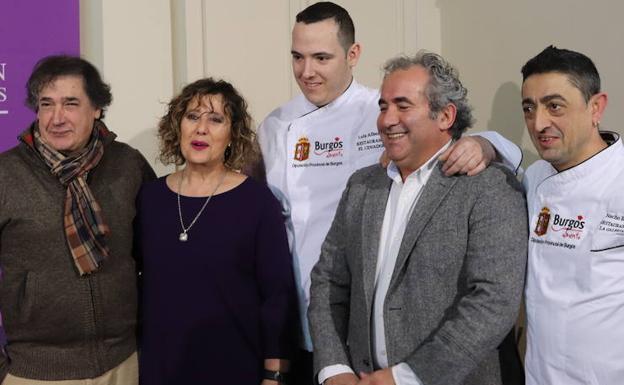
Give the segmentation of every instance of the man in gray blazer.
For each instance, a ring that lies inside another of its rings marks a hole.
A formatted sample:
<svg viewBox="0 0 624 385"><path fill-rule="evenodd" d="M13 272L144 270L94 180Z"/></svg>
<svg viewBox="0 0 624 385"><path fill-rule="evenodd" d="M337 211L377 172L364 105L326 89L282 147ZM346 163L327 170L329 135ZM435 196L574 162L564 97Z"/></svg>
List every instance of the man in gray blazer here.
<svg viewBox="0 0 624 385"><path fill-rule="evenodd" d="M477 176L444 176L437 158L473 121L463 87L454 68L438 55L421 51L415 57L398 57L387 62L379 103L378 130L391 162L387 169L375 165L359 170L351 176L322 249L320 259L313 270L309 315L315 351L315 370L319 382L327 384L413 384L436 385L471 384L488 385L501 383L497 347L516 321L523 285L526 259L527 215L522 191L512 174L494 165Z"/></svg>

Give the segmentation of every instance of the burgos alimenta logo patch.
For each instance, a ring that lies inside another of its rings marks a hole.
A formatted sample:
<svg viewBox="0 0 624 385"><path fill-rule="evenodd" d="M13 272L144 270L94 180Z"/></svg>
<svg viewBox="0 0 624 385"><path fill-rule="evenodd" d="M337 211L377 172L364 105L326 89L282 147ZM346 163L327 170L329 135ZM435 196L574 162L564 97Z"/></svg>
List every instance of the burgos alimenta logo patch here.
<svg viewBox="0 0 624 385"><path fill-rule="evenodd" d="M561 236L564 238L568 238L580 240L585 224L584 217L578 214L576 218L567 218L555 213L553 217L551 210L547 207L543 207L539 215L534 231L536 235L541 236L545 235L549 229L549 224L551 230L555 232L561 232Z"/></svg>

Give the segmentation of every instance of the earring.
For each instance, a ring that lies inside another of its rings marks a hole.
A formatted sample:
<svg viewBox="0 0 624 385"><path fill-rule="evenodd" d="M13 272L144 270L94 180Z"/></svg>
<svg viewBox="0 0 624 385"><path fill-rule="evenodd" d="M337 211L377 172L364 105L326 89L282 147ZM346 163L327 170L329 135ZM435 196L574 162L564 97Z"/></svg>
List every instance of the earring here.
<svg viewBox="0 0 624 385"><path fill-rule="evenodd" d="M231 147L231 143L229 143L226 148L224 152L224 160L227 161L231 155L232 150Z"/></svg>

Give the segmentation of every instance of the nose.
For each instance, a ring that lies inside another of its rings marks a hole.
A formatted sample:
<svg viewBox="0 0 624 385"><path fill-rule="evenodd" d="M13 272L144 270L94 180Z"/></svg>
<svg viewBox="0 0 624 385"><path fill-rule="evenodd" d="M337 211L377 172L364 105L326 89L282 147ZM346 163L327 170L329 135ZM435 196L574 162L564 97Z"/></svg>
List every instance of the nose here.
<svg viewBox="0 0 624 385"><path fill-rule="evenodd" d="M534 119L534 129L540 132L547 128L551 126L551 121L550 116L548 112L545 108L536 108Z"/></svg>
<svg viewBox="0 0 624 385"><path fill-rule="evenodd" d="M64 113L63 106L59 105L55 106L52 113L52 123L55 125L61 125L65 122L64 119Z"/></svg>
<svg viewBox="0 0 624 385"><path fill-rule="evenodd" d="M196 123L196 133L200 135L204 135L208 133L209 129L209 117L207 112L203 112L199 117L199 118Z"/></svg>
<svg viewBox="0 0 624 385"><path fill-rule="evenodd" d="M197 124L196 129L197 134L201 135L205 135L208 131L207 119L201 118L200 119Z"/></svg>
<svg viewBox="0 0 624 385"><path fill-rule="evenodd" d="M313 62L311 59L307 58L304 61L303 65L303 69L302 76L306 78L310 78L314 76L315 72Z"/></svg>
<svg viewBox="0 0 624 385"><path fill-rule="evenodd" d="M396 109L389 105L384 111L380 111L378 118L378 129L382 130L383 129L387 129L399 124L399 120L398 115Z"/></svg>

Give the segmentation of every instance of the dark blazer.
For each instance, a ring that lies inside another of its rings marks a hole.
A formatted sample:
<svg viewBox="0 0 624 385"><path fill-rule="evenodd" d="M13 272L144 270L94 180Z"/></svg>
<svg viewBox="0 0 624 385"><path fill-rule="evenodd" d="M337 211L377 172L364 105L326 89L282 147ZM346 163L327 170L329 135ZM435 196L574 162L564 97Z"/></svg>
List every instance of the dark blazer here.
<svg viewBox="0 0 624 385"><path fill-rule="evenodd" d="M501 384L497 348L516 320L523 288L527 250L527 223L526 204L520 187L514 176L500 168L493 166L476 176L445 177L437 164L426 184L409 220L399 252L384 305L384 322L389 366L405 361L425 385L481 384ZM331 228L323 245L320 258L312 273L311 300L309 315L315 351L315 371L334 364L345 364L357 371L372 372L371 335L371 316L374 293L374 279L381 229L391 184L385 169L376 165L359 170L352 175L344 192Z"/></svg>

